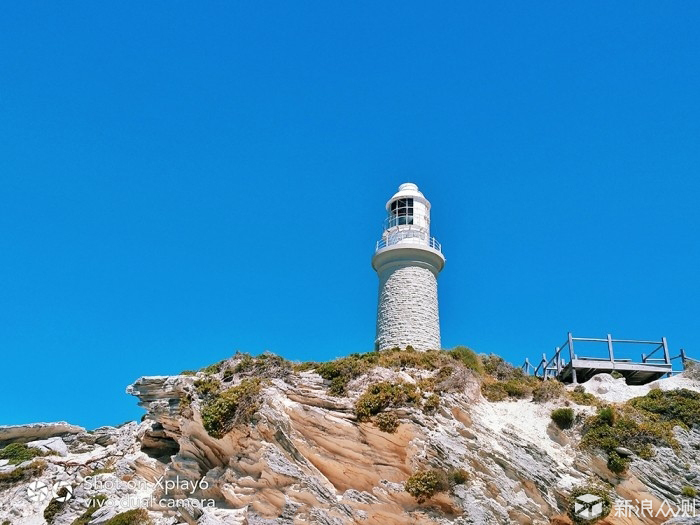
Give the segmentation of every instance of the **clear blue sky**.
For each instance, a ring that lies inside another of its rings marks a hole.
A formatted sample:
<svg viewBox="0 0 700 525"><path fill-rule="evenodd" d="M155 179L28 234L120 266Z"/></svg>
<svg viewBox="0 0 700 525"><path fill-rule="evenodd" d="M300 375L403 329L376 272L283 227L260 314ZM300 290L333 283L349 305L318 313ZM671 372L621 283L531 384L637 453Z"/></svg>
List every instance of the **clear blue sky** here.
<svg viewBox="0 0 700 525"><path fill-rule="evenodd" d="M3 395L0 424L64 419L90 427L138 418L142 412L123 388L141 375L173 373L210 364L239 350L257 353L267 349L294 360L319 360L372 349L378 283L369 262L384 219L384 203L402 181L416 182L433 203L433 233L443 244L448 263L439 280L443 346L463 344L519 362L554 348L570 329L577 335L668 339L675 353L680 346L700 355L699 258L700 132L700 2L620 2L345 3L333 2L118 2L6 2L0 26L0 338Z"/></svg>

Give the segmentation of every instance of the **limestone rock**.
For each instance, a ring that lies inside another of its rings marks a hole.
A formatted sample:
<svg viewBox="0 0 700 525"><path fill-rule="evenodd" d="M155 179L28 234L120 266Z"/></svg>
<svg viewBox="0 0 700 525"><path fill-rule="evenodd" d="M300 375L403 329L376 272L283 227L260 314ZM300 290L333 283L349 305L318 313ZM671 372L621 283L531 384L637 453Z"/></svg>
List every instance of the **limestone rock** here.
<svg viewBox="0 0 700 525"><path fill-rule="evenodd" d="M606 458L579 450L577 428L563 432L552 431L550 414L562 401L539 404L526 399L493 403L482 399L479 380L467 371L455 376L452 391L441 393L439 409L430 415L411 405L394 410L399 423L396 433L383 432L372 422L358 421L352 407L368 386L385 380L419 384L427 371L375 369L348 382L346 397L330 396L325 381L312 371L290 374L276 373L264 382L252 422L238 425L218 440L206 433L201 415L205 400L197 394L195 382L209 375L142 377L127 389L147 412L143 422L89 431L63 423L0 427L2 443L18 442L56 453L39 459L47 465L35 479L51 488L60 481L72 486L72 497L56 516L52 525L69 525L86 510L89 499L103 493L107 501L147 507L155 525L256 525L347 524L386 525L418 524L465 525L569 523L565 507L570 489L591 476L609 480L619 498L665 500L680 505L682 485L694 484L700 473L700 427L674 430L680 451L657 447L651 460L635 457L622 479L606 470ZM44 525L42 513L49 501L30 501L28 480L6 483L0 479L0 523L9 520L12 525ZM468 480L419 504L404 489L404 483L417 469L463 470ZM589 391L606 390L600 396L632 396L624 383L603 377L583 386ZM106 505L95 513L91 525L103 523L123 508ZM658 520L633 519L623 522L629 525L657 525ZM222 365L221 370L237 370L238 357ZM0 465L0 474L13 472L21 466ZM227 384L235 385L242 379L229 373ZM577 412L590 415L592 407L576 407ZM657 382L666 390L674 379ZM632 452L622 448L617 452L626 457ZM212 377L222 380L223 372L216 371ZM693 523L679 518L671 523ZM700 392L700 384L689 385Z"/></svg>
<svg viewBox="0 0 700 525"><path fill-rule="evenodd" d="M12 425L0 426L0 448L8 444L14 442L20 442L25 443L31 441L47 439L53 437L85 432L84 428L64 422L57 422L53 423L39 423L20 425Z"/></svg>

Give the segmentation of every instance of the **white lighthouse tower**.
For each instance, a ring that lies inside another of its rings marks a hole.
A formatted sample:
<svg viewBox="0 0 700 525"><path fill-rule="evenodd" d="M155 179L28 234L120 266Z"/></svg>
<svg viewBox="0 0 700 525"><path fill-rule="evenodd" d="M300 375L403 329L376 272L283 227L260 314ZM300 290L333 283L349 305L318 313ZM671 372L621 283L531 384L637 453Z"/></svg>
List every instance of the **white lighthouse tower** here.
<svg viewBox="0 0 700 525"><path fill-rule="evenodd" d="M381 239L377 243L372 265L379 277L379 288L375 348L379 350L396 347L404 348L409 345L420 351L441 348L437 292L437 277L445 263L440 244L430 234L430 203L412 182L400 185L399 190L386 204L388 214Z"/></svg>

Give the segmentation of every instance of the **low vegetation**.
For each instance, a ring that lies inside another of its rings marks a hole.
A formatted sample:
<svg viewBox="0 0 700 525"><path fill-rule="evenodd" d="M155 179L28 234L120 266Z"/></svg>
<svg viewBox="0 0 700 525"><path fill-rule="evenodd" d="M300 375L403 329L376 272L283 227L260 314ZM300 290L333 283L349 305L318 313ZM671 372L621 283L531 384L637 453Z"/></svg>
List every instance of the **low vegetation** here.
<svg viewBox="0 0 700 525"><path fill-rule="evenodd" d="M422 470L415 473L407 479L404 485L404 490L410 494L420 505L439 492L446 492L449 488L448 479L444 471L436 470Z"/></svg>
<svg viewBox="0 0 700 525"><path fill-rule="evenodd" d="M454 359L458 361L464 366L479 375L483 375L484 371L484 365L479 356L472 350L463 346L458 346L448 352Z"/></svg>
<svg viewBox="0 0 700 525"><path fill-rule="evenodd" d="M215 397L219 392L221 388L221 382L217 379L213 377L209 376L201 379L197 379L194 383L195 388L200 397L207 399Z"/></svg>
<svg viewBox="0 0 700 525"><path fill-rule="evenodd" d="M430 469L417 471L407 479L404 485L404 490L416 499L417 503L421 504L441 492L446 492L455 486L466 483L469 477L467 472L463 469L446 470L440 469Z"/></svg>
<svg viewBox="0 0 700 525"><path fill-rule="evenodd" d="M416 385L400 381L394 382L388 381L384 381L372 385L359 397L355 404L355 414L360 421L368 420L372 416L377 414L383 410L390 407L413 406L418 405L421 400L421 395Z"/></svg>
<svg viewBox="0 0 700 525"><path fill-rule="evenodd" d="M85 512L73 521L71 525L86 525L92 520L92 516L102 505L106 500L106 496L102 494L99 494L92 498L88 502L88 507Z"/></svg>
<svg viewBox="0 0 700 525"><path fill-rule="evenodd" d="M569 408L560 408L552 411L551 414L551 418L558 427L563 430L568 429L572 427L575 420L575 415L573 409Z"/></svg>
<svg viewBox="0 0 700 525"><path fill-rule="evenodd" d="M0 473L0 489L19 483L28 481L35 477L40 476L47 466L44 461L37 459L26 466L14 468L12 471Z"/></svg>
<svg viewBox="0 0 700 525"><path fill-rule="evenodd" d="M588 406L600 406L601 402L596 396L585 391L585 388L581 385L577 385L573 390L567 392L567 397L573 402L579 405Z"/></svg>
<svg viewBox="0 0 700 525"><path fill-rule="evenodd" d="M337 396L345 395L347 385L351 380L364 374L376 365L376 359L378 359L378 353L373 353L367 354L353 354L347 357L338 359L321 364L316 368L316 372L324 379L330 381L329 394Z"/></svg>
<svg viewBox="0 0 700 525"><path fill-rule="evenodd" d="M427 414L432 414L436 412L439 406L440 402L440 395L433 393L428 396L428 397L423 404L423 412Z"/></svg>
<svg viewBox="0 0 700 525"><path fill-rule="evenodd" d="M627 448L645 460L653 456L653 446L669 447L678 450L679 445L672 430L676 425L687 429L700 421L700 394L684 389L669 391L654 389L645 396L632 399L619 407L605 406L600 408L595 416L592 416L585 421L582 446L591 449L597 448L605 451L608 455L608 467L615 473L623 472L629 462L627 458L620 457L615 450L620 447Z"/></svg>
<svg viewBox="0 0 700 525"><path fill-rule="evenodd" d="M629 401L629 405L648 415L650 419L678 424L687 429L700 422L700 393L685 389L666 391L658 389L653 389L646 396L635 398Z"/></svg>
<svg viewBox="0 0 700 525"><path fill-rule="evenodd" d="M494 402L503 401L509 399L523 399L531 397L534 391L540 384L540 380L534 377L522 375L523 376L501 381L490 378L485 379L481 387L482 395L488 400Z"/></svg>
<svg viewBox="0 0 700 525"><path fill-rule="evenodd" d="M11 443L0 450L0 459L5 459L9 460L9 463L15 465L34 459L34 458L48 455L48 453L43 452L39 449L34 447L30 447L22 443Z"/></svg>
<svg viewBox="0 0 700 525"><path fill-rule="evenodd" d="M423 352L418 351L409 346L403 350L397 348L360 354L355 354L317 365L313 368L323 378L330 382L329 393L336 396L342 396L347 394L347 386L349 382L376 367L381 367L395 370L414 369L432 371L439 371L435 378L433 385L445 380L460 366L478 375L482 375L484 371L481 359L474 351L466 347L457 347L451 350L430 350ZM303 363L296 368L310 369L311 364Z"/></svg>
<svg viewBox="0 0 700 525"><path fill-rule="evenodd" d="M247 377L266 378L270 379L275 378L286 378L293 370L293 366L291 362L280 356L267 352L254 357L247 354L238 353L236 356L241 358L233 368L232 372Z"/></svg>
<svg viewBox="0 0 700 525"><path fill-rule="evenodd" d="M561 398L565 394L566 390L563 383L557 380L553 379L551 380L542 381L537 385L535 386L532 392L532 400L539 403L543 403Z"/></svg>
<svg viewBox="0 0 700 525"><path fill-rule="evenodd" d="M382 413L379 413L376 418L376 424L379 429L384 432L391 433L395 433L399 426L399 421L396 415L392 412L386 412Z"/></svg>
<svg viewBox="0 0 700 525"><path fill-rule="evenodd" d="M59 501L56 497L51 499L47 506L44 510L43 514L45 521L49 524L53 523L55 517L67 504L67 500ZM65 498L68 494L68 489L65 487L61 487L57 493L57 497L61 498Z"/></svg>
<svg viewBox="0 0 700 525"><path fill-rule="evenodd" d="M223 360L216 363L206 366L199 371L206 375L213 375L218 373L224 368L226 364L226 360Z"/></svg>
<svg viewBox="0 0 700 525"><path fill-rule="evenodd" d="M96 475L113 473L115 472L115 468L111 466L109 467L97 468L93 470L90 472L90 476L96 476Z"/></svg>
<svg viewBox="0 0 700 525"><path fill-rule="evenodd" d="M260 406L260 394L262 382L257 378L252 379L245 379L238 385L223 391L206 399L202 407L201 414L204 426L210 436L217 438L221 438L236 425L250 422L253 416Z"/></svg>
<svg viewBox="0 0 700 525"><path fill-rule="evenodd" d="M697 490L693 487L687 485L682 487L681 492L681 496L685 498L695 498L697 495Z"/></svg>
<svg viewBox="0 0 700 525"><path fill-rule="evenodd" d="M105 525L153 525L153 523L145 509L139 508L117 514L103 524Z"/></svg>
<svg viewBox="0 0 700 525"><path fill-rule="evenodd" d="M629 458L623 457L616 452L611 450L608 455L607 466L610 471L616 474L620 474L626 471L628 466L631 461Z"/></svg>

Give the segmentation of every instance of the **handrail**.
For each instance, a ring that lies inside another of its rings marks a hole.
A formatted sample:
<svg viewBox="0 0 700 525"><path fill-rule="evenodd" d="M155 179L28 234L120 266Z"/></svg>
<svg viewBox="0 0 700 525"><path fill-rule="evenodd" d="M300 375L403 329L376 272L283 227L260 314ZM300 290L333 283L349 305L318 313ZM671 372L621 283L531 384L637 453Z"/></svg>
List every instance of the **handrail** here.
<svg viewBox="0 0 700 525"><path fill-rule="evenodd" d="M389 233L376 242L376 252L383 248L405 242L419 244L432 248L441 253L441 245L434 237L430 237L427 232L418 230L412 230L400 230Z"/></svg>
<svg viewBox="0 0 700 525"><path fill-rule="evenodd" d="M550 358L544 352L537 367L534 368L533 375L546 379L553 371L555 376L559 376L565 367L570 365L574 383L576 383L576 368L574 361L579 360L598 360L611 362L614 370L614 363L635 362L627 358L616 358L614 354L613 343L624 343L656 345L648 355L642 354L642 364L672 365L671 359L682 358L684 363L688 361L700 364L700 361L688 358L682 348L680 356L670 358L668 344L666 338L662 337L660 341L621 339L613 339L610 334L605 338L591 338L575 337L569 331L566 341L555 349L554 355ZM608 358L578 357L574 352L574 342L594 342L607 343L608 349ZM562 353L568 348L569 360L568 365L562 358ZM651 357L659 351L663 350L663 357L657 358ZM527 358L525 363L521 368L529 370L530 364Z"/></svg>

